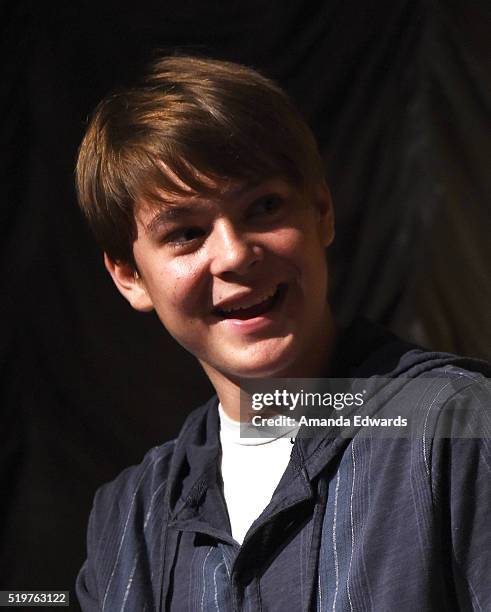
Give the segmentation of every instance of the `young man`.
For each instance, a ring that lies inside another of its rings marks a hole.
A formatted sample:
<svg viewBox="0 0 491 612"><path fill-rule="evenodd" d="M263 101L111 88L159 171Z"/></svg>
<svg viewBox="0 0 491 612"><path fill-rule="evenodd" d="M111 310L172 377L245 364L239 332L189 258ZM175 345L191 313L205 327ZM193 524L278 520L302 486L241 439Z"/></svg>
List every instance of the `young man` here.
<svg viewBox="0 0 491 612"><path fill-rule="evenodd" d="M96 493L88 534L88 557L76 583L83 610L427 610L491 609L491 546L489 521L491 455L488 440L436 437L440 415L465 404L470 411L489 407L484 364L410 347L378 327L361 320L347 330L337 330L327 300L328 274L324 252L334 238L332 206L315 140L288 98L276 85L249 68L225 62L181 57L159 60L141 86L107 98L96 110L81 147L77 175L80 203L105 253L105 264L121 294L139 311L155 309L165 328L200 361L218 395L188 417L178 439L151 450L140 465L129 469ZM341 434L337 427L325 428L306 438L240 439L239 390L246 381L276 378L360 377L371 380L375 375L410 382L391 404L425 415L422 436L384 439Z"/></svg>

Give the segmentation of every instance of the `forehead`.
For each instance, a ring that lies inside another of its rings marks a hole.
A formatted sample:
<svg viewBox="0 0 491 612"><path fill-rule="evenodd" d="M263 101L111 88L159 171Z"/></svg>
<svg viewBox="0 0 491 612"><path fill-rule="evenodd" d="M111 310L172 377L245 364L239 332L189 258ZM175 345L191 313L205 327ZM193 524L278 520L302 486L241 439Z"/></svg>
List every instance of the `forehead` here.
<svg viewBox="0 0 491 612"><path fill-rule="evenodd" d="M146 216L148 212L179 207L184 203L191 205L205 198L213 197L215 199L224 197L226 193L243 187L239 182L226 178L212 178L196 168L184 163L187 176L180 176L162 160L158 160L156 165L159 171L157 175L152 176L145 186L144 182L140 187L140 196L135 199L135 216L143 212Z"/></svg>

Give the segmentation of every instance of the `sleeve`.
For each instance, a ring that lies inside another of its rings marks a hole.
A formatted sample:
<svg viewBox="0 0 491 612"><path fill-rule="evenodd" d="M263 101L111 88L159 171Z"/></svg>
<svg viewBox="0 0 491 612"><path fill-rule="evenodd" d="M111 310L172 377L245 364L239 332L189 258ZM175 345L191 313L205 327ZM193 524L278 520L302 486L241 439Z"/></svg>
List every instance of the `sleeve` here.
<svg viewBox="0 0 491 612"><path fill-rule="evenodd" d="M491 395L489 381L485 380L470 384L453 395L442 412L440 431L436 430L433 448L432 477L443 524L443 545L448 551L455 595L461 610L491 611Z"/></svg>

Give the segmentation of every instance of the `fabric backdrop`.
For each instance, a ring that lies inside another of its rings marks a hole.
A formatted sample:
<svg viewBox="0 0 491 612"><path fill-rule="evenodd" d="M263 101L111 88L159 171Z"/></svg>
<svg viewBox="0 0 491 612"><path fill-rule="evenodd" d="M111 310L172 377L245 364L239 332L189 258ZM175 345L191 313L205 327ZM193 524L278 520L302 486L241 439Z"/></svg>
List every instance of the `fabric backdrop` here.
<svg viewBox="0 0 491 612"><path fill-rule="evenodd" d="M0 589L71 589L85 554L85 526L95 488L126 466L139 460L146 449L175 435L186 414L212 392L194 359L176 346L153 314L134 313L114 289L75 203L72 169L87 117L102 96L131 80L156 49L184 51L244 62L277 79L294 98L318 136L336 207L337 239L329 254L332 277L331 296L340 322L347 323L360 312L430 346L480 356L490 355L490 141L490 6L488 2L400 0L358 1L315 0L227 2L139 2L126 9L121 2L30 3L19 0L2 6L2 118L0 136L2 196L1 212L3 309L0 326L1 421L0 470L2 493L0 532Z"/></svg>

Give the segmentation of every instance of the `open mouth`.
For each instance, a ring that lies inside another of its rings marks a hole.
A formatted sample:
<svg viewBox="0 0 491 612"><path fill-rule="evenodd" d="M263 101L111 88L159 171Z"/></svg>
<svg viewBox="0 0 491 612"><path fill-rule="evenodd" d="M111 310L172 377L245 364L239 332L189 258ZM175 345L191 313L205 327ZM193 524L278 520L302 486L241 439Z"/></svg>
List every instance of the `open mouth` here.
<svg viewBox="0 0 491 612"><path fill-rule="evenodd" d="M274 309L279 304L286 292L287 284L280 284L277 287L273 295L254 305L244 308L238 308L231 310L214 309L213 314L218 317L224 319L234 319L245 320L254 318L266 314Z"/></svg>

